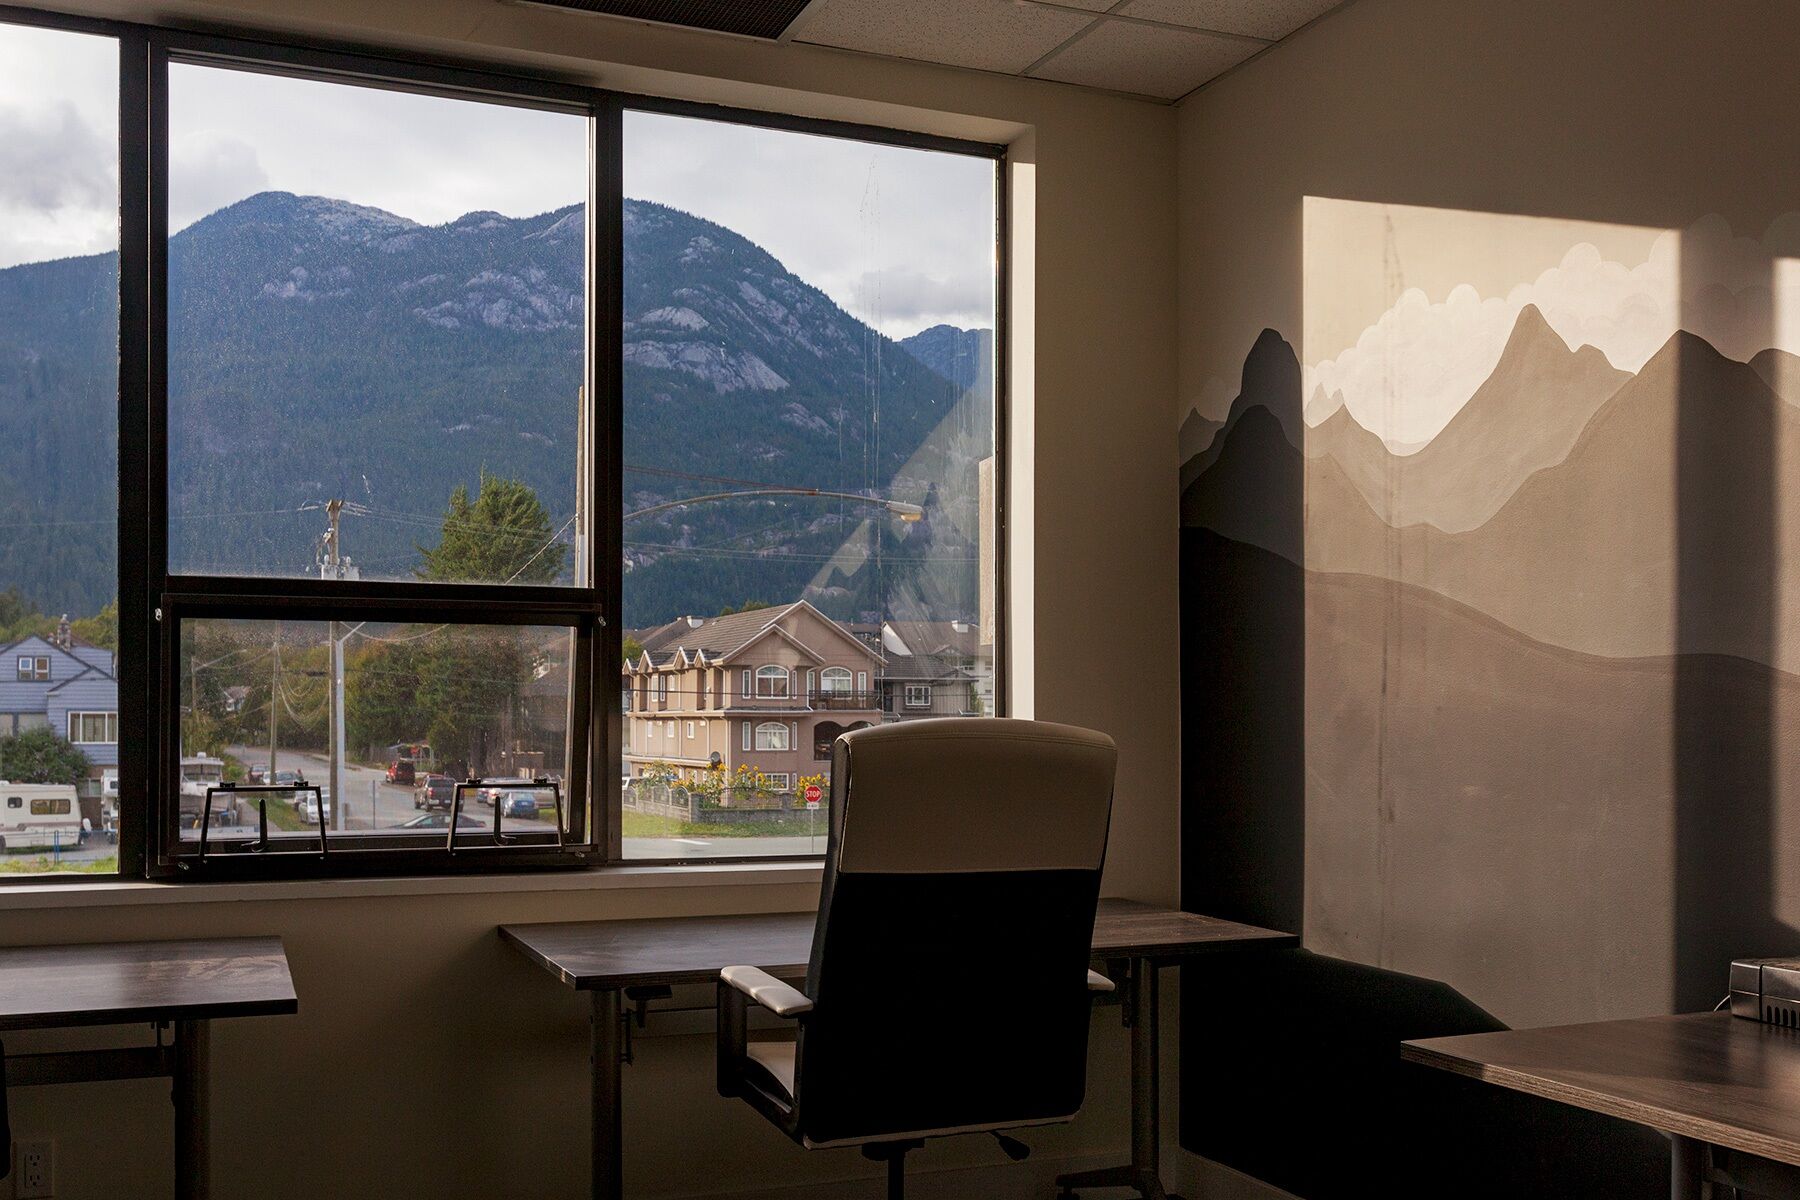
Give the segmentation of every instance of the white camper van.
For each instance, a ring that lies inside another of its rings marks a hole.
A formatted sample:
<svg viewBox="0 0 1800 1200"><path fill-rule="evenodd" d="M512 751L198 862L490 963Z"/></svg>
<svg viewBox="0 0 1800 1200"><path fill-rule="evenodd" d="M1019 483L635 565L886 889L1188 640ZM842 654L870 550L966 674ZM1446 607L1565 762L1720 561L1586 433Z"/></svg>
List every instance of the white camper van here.
<svg viewBox="0 0 1800 1200"><path fill-rule="evenodd" d="M47 784L17 784L0 781L0 850L47 849L57 846L72 848L79 844L81 832L81 811L74 786Z"/></svg>

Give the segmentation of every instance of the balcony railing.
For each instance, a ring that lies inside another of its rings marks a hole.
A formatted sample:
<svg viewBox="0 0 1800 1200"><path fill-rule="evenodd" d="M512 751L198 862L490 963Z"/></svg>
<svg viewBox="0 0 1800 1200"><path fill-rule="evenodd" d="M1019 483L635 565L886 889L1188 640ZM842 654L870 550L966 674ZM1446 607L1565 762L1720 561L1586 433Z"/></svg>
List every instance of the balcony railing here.
<svg viewBox="0 0 1800 1200"><path fill-rule="evenodd" d="M880 693L868 691L815 690L809 693L809 701L812 709L824 711L874 711L881 707Z"/></svg>

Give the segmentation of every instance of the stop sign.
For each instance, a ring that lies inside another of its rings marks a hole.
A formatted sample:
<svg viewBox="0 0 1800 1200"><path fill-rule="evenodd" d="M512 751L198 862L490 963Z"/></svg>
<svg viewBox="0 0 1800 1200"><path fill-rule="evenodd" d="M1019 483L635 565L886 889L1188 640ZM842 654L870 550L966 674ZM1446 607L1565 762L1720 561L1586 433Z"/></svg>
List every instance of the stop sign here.
<svg viewBox="0 0 1800 1200"><path fill-rule="evenodd" d="M807 786L803 794L805 802L809 806L817 806L820 802L822 798L822 790L817 784Z"/></svg>

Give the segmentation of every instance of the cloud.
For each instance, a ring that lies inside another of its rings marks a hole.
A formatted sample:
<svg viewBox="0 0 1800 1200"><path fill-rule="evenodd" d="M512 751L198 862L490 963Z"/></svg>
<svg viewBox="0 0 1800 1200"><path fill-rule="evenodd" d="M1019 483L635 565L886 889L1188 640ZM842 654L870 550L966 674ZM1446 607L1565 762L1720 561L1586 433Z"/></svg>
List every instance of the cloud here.
<svg viewBox="0 0 1800 1200"><path fill-rule="evenodd" d="M239 200L267 188L269 177L254 146L240 138L205 129L180 135L170 144L169 217L172 232Z"/></svg>
<svg viewBox="0 0 1800 1200"><path fill-rule="evenodd" d="M11 105L0 107L0 206L45 214L66 206L83 207L116 206L116 153L68 102L59 102L33 110Z"/></svg>
<svg viewBox="0 0 1800 1200"><path fill-rule="evenodd" d="M864 271L850 288L856 306L850 309L877 327L923 329L940 323L964 327L988 327L993 321L993 281L989 276L968 272L946 278L903 267Z"/></svg>
<svg viewBox="0 0 1800 1200"><path fill-rule="evenodd" d="M1636 373L1680 328L1702 336L1729 357L1745 361L1769 347L1800 354L1800 260L1788 256L1800 241L1800 214L1779 219L1760 240L1735 236L1727 220L1714 214L1684 230L1661 233L1643 263L1630 265L1608 260L1589 242L1573 246L1557 266L1497 297L1484 297L1466 285L1434 303L1419 289L1409 289L1349 350L1303 370L1308 422L1318 424L1342 403L1357 421L1398 451L1417 450L1443 429L1482 384L1497 363L1522 308L1534 304L1569 347L1595 346L1618 368Z"/></svg>
<svg viewBox="0 0 1800 1200"><path fill-rule="evenodd" d="M117 211L116 152L71 103L53 101L28 108L19 104L0 104L0 267L116 248Z"/></svg>

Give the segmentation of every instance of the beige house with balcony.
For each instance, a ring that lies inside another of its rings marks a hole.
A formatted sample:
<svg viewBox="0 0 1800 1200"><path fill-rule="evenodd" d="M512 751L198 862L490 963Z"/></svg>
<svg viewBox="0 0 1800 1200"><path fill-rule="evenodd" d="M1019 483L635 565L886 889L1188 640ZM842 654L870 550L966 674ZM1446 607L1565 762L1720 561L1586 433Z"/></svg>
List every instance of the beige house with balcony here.
<svg viewBox="0 0 1800 1200"><path fill-rule="evenodd" d="M731 773L745 763L768 775L779 792L789 790L802 775L829 775L830 745L840 732L881 721L877 679L885 663L882 656L806 601L712 618L686 617L633 635L644 649L635 660L624 664L624 762L633 778L662 763L689 779L718 766Z"/></svg>

